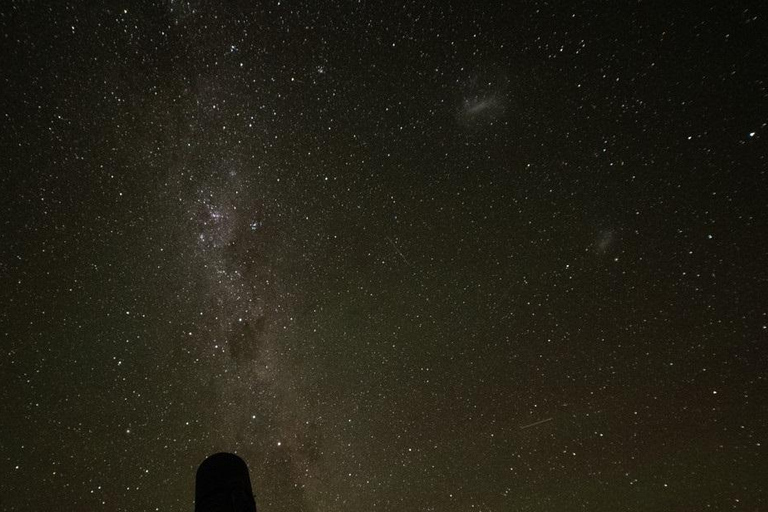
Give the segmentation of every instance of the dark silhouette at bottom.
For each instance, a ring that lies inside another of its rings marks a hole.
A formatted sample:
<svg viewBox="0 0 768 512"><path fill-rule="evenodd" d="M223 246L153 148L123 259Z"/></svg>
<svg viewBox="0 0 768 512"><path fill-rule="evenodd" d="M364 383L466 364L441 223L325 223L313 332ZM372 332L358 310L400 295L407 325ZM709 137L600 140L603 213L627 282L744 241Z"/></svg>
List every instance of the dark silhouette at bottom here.
<svg viewBox="0 0 768 512"><path fill-rule="evenodd" d="M241 458L234 454L221 452L211 456L204 460L198 468L196 476L195 499L195 512L256 512L256 507L247 465Z"/></svg>

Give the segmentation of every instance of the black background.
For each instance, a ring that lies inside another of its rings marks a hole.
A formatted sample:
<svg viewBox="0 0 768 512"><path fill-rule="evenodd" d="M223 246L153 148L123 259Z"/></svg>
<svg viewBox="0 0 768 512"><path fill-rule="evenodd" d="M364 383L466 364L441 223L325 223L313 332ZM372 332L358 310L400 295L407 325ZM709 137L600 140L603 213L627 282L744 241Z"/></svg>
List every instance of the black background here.
<svg viewBox="0 0 768 512"><path fill-rule="evenodd" d="M0 507L4 510L192 510L195 466L215 450L235 451L248 461L260 511L467 510L759 510L765 508L766 364L766 28L759 2L700 2L685 9L666 2L507 2L475 8L471 3L281 2L4 2L2 8L2 175L0 442Z"/></svg>

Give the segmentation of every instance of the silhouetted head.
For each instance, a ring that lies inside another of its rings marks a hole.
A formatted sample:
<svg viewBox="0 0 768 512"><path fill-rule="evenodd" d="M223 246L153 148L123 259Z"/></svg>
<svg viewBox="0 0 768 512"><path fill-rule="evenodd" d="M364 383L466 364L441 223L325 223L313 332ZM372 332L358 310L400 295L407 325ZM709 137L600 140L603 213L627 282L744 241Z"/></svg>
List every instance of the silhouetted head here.
<svg viewBox="0 0 768 512"><path fill-rule="evenodd" d="M196 478L195 501L195 512L257 512L247 465L241 458L234 454L221 452L211 456L204 460L198 468Z"/></svg>

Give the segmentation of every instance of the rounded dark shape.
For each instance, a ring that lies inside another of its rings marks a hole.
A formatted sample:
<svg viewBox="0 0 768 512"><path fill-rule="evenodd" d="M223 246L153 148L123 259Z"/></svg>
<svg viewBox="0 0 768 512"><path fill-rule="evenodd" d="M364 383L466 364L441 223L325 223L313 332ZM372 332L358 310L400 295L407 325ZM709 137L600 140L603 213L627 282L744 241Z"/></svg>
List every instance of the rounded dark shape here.
<svg viewBox="0 0 768 512"><path fill-rule="evenodd" d="M241 458L234 454L222 452L213 455L204 460L198 468L196 478L195 501L195 512L257 512L247 465Z"/></svg>

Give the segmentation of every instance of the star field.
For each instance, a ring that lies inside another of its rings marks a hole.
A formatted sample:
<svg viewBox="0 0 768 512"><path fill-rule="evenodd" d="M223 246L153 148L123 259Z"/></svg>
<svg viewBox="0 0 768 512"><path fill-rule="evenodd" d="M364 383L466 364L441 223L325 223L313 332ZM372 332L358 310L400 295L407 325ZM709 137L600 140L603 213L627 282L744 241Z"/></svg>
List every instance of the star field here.
<svg viewBox="0 0 768 512"><path fill-rule="evenodd" d="M0 296L0 510L193 510L195 467L215 451L237 452L248 464L259 511L762 510L768 506L764 481L768 424L766 269L766 23L758 2L705 2L688 8L644 2L511 3L213 2L167 1L99 4L11 1L0 7L2 88Z"/></svg>

